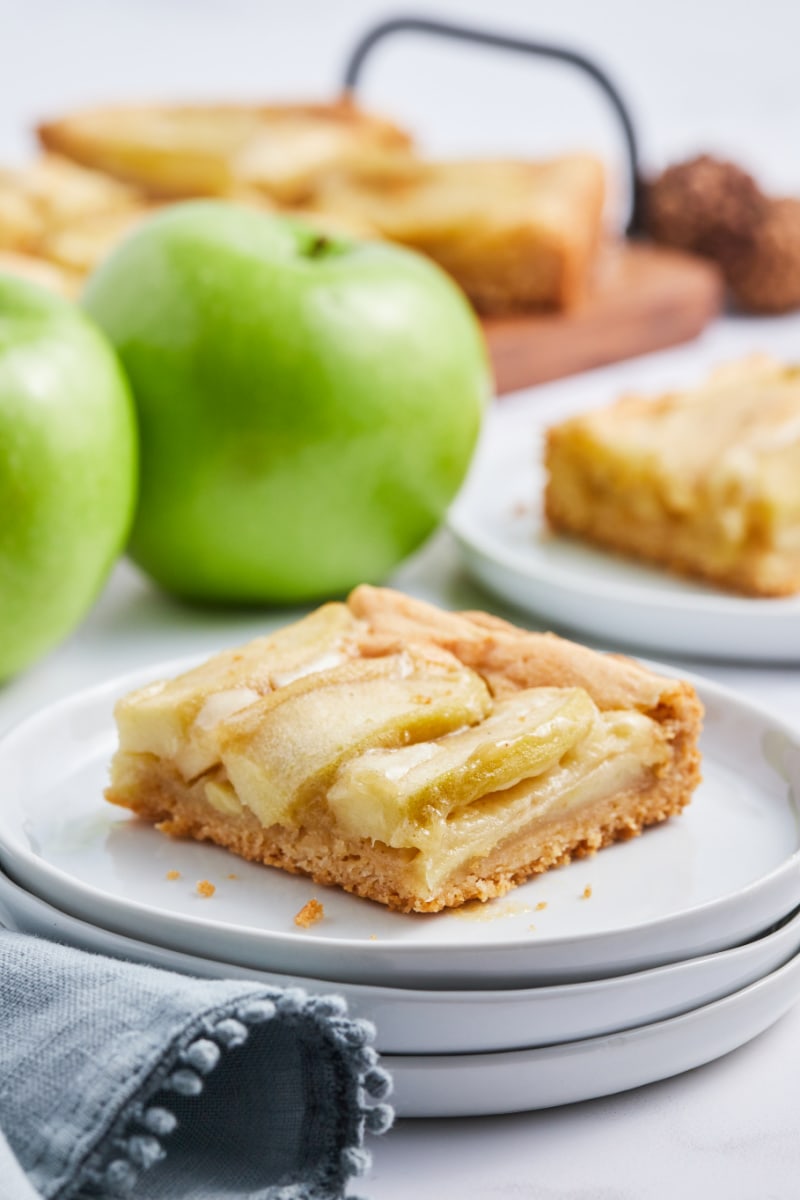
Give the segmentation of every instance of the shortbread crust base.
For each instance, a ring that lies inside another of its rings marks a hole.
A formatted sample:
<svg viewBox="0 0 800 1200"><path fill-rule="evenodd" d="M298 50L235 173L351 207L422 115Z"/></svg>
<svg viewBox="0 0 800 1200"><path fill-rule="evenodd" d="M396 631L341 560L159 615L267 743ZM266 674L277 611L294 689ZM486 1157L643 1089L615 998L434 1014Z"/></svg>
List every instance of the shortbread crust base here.
<svg viewBox="0 0 800 1200"><path fill-rule="evenodd" d="M557 429L549 433L546 461L550 477L545 488L545 516L552 531L582 538L602 548L663 567L678 575L708 581L723 588L746 595L766 598L792 595L800 591L800 555L778 551L765 540L763 546L754 541L737 547L725 544L716 530L707 531L699 521L679 518L664 510L655 518L637 512L642 499L657 511L659 501L649 490L643 498L628 492L617 492L612 496L595 482L592 464L572 450L568 438Z"/></svg>
<svg viewBox="0 0 800 1200"><path fill-rule="evenodd" d="M679 812L688 803L699 780L699 756L688 751L679 766L660 776L649 770L637 785L558 816L535 820L498 844L489 855L470 860L453 873L434 894L420 894L413 863L418 851L391 847L365 839L348 838L329 823L310 828L274 825L266 829L250 811L221 815L204 797L204 780L187 785L163 763L142 761L130 764L131 779L106 791L107 799L130 809L173 836L212 841L249 860L308 876L319 884L334 885L402 912L434 912L470 901L500 897L531 876L590 854L615 841L634 838L648 825L658 823Z"/></svg>

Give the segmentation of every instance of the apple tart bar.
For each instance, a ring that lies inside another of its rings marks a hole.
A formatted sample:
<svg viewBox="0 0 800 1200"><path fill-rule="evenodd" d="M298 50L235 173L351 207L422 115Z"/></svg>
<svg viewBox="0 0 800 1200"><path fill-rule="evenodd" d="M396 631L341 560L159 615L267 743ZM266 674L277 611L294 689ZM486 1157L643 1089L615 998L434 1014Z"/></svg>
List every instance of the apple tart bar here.
<svg viewBox="0 0 800 1200"><path fill-rule="evenodd" d="M699 779L698 739L702 709L690 684L657 675L627 659L597 653L553 635L525 632L483 613L449 614L390 590L361 586L343 603L329 603L282 631L216 657L175 679L156 682L123 698L115 708L120 744L112 762L107 798L156 823L165 833L215 841L246 858L309 876L403 911L428 912L502 894L527 878L675 815L688 802Z"/></svg>
<svg viewBox="0 0 800 1200"><path fill-rule="evenodd" d="M410 156L375 159L318 179L315 202L319 209L368 222L385 237L430 256L458 282L479 311L489 314L536 309L569 309L579 304L588 292L601 239L606 177L602 163L590 155L572 154L542 162L510 160L423 161Z"/></svg>
<svg viewBox="0 0 800 1200"><path fill-rule="evenodd" d="M569 419L547 431L545 513L552 527L617 551L665 565L679 573L705 578L729 589L756 596L778 596L800 591L800 368L781 365L765 356L756 356L718 369L702 386L657 397L626 396L610 406Z"/></svg>

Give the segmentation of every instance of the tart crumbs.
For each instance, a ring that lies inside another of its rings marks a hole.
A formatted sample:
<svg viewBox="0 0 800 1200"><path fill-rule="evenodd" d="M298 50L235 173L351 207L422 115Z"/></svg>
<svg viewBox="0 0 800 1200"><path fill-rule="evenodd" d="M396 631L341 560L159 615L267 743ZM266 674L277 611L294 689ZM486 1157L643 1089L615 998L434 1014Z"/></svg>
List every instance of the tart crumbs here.
<svg viewBox="0 0 800 1200"><path fill-rule="evenodd" d="M226 876L230 880L236 880L238 879L238 875L234 873L231 873Z"/></svg>
<svg viewBox="0 0 800 1200"><path fill-rule="evenodd" d="M167 871L165 878L170 881L179 880L182 874L177 870L172 869L172 870Z"/></svg>
<svg viewBox="0 0 800 1200"><path fill-rule="evenodd" d="M324 914L324 906L315 898L311 898L295 916L294 923L301 928L307 928L315 924L323 918Z"/></svg>
<svg viewBox="0 0 800 1200"><path fill-rule="evenodd" d="M547 901L541 901L536 904L534 911L544 911L547 907Z"/></svg>
<svg viewBox="0 0 800 1200"><path fill-rule="evenodd" d="M209 898L214 895L216 888L209 880L200 880L196 886L196 890L199 895L205 898Z"/></svg>
<svg viewBox="0 0 800 1200"><path fill-rule="evenodd" d="M592 894L592 889L591 885L586 885L583 891L581 899L587 899L591 898Z"/></svg>

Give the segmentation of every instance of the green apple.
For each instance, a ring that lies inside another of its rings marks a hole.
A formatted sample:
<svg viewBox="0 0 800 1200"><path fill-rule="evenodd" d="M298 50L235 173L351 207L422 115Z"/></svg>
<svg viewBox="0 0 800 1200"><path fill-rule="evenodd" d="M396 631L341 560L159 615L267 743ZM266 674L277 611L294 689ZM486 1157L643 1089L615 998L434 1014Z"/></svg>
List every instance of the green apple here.
<svg viewBox="0 0 800 1200"><path fill-rule="evenodd" d="M300 223L212 201L177 205L141 227L114 252L89 282L84 298L86 309L111 338L129 377L138 411L141 440L140 501L129 546L132 558L165 589L189 598L243 602L295 602L340 593L359 582L380 580L432 532L460 485L473 452L491 382L478 323L458 288L430 261L398 247L323 235Z"/></svg>
<svg viewBox="0 0 800 1200"><path fill-rule="evenodd" d="M129 389L115 354L103 336L74 305L27 282L0 274L0 679L6 679L44 653L72 630L89 609L124 543L133 514L136 486L136 418Z"/></svg>

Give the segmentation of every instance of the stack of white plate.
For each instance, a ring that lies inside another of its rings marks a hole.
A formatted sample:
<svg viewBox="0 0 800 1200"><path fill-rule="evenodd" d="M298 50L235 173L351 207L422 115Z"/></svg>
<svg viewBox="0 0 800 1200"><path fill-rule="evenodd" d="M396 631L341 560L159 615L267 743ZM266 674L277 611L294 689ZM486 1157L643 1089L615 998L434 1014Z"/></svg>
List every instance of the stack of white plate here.
<svg viewBox="0 0 800 1200"><path fill-rule="evenodd" d="M15 730L0 746L0 867L0 921L8 926L105 953L203 976L251 978L346 996L352 1013L375 1021L378 1047L395 1080L395 1107L404 1116L478 1115L544 1107L610 1094L679 1073L731 1051L775 1022L800 996L800 747L793 734L772 716L720 687L695 680L708 714L703 738L704 780L687 812L633 840L533 880L499 900L438 915L403 915L298 877L244 862L213 846L174 841L103 802L102 792L115 742L112 702L130 688L174 669L156 667L54 705ZM322 921L305 930L293 918L313 895L325 905ZM198 893L199 880L214 884L213 896Z"/></svg>

